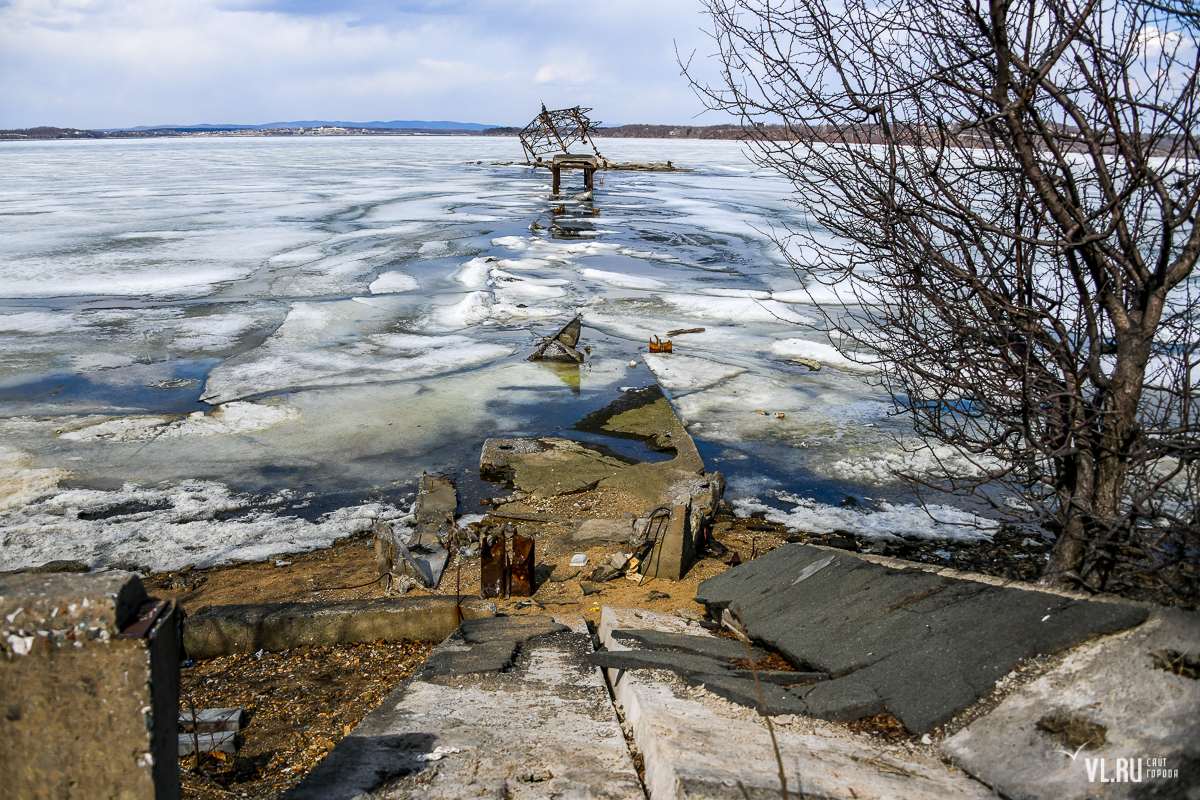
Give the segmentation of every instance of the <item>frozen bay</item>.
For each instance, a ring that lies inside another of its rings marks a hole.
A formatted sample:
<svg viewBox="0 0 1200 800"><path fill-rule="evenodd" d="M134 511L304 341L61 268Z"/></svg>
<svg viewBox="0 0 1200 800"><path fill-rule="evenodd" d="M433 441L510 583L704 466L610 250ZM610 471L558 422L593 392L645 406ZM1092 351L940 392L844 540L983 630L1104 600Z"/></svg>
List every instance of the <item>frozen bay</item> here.
<svg viewBox="0 0 1200 800"><path fill-rule="evenodd" d="M57 558L165 569L274 555L328 544L381 518L403 522L413 483L423 470L457 475L467 510L490 490L475 479L479 443L492 435L588 435L569 427L629 387L660 380L712 468L724 472L742 512L761 510L808 530L849 529L862 536L978 537L974 526L932 523L891 476L890 469L913 461L894 442L905 433L865 371L839 355L810 324L817 318L767 235L770 228L798 221L783 180L752 167L734 141L600 140L611 160L670 160L695 172L602 172L594 204L570 202L553 215L547 172L494 164L521 156L514 138L424 137L219 138L0 143L0 570L27 567ZM526 362L533 344L579 312L591 361L578 370ZM707 330L675 338L676 356L643 360L649 337L692 326ZM639 445L624 443L628 456L652 457ZM817 359L824 367L815 373L794 359ZM947 521L972 521L947 508Z"/></svg>

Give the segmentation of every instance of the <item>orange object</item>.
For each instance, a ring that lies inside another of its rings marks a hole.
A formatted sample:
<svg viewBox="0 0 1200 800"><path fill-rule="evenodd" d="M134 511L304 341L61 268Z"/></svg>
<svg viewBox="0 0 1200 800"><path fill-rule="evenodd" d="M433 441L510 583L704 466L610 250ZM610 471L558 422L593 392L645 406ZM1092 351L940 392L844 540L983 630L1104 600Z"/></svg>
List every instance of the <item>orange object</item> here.
<svg viewBox="0 0 1200 800"><path fill-rule="evenodd" d="M658 336L654 336L649 342L649 353L672 353L672 342L669 340L664 341L660 340Z"/></svg>

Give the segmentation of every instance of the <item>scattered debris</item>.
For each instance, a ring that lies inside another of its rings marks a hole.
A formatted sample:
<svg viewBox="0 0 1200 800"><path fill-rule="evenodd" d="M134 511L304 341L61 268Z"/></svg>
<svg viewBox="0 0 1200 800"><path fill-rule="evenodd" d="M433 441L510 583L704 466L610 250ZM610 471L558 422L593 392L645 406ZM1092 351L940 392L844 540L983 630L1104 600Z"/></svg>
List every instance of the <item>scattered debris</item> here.
<svg viewBox="0 0 1200 800"><path fill-rule="evenodd" d="M577 316L561 328L553 337L544 338L533 355L527 359L531 361L546 361L579 364L585 360L585 356L575 348L579 341L582 329L581 318Z"/></svg>
<svg viewBox="0 0 1200 800"><path fill-rule="evenodd" d="M678 329L672 330L667 332L667 336L671 337L684 334L701 333L705 331L705 328L701 327L696 328Z"/></svg>
<svg viewBox="0 0 1200 800"><path fill-rule="evenodd" d="M786 415L782 412L776 412L773 416L777 419L784 419Z"/></svg>
<svg viewBox="0 0 1200 800"><path fill-rule="evenodd" d="M794 357L791 360L801 365L806 367L811 371L820 371L821 367L820 363L814 360L806 358Z"/></svg>
<svg viewBox="0 0 1200 800"><path fill-rule="evenodd" d="M1200 653L1185 653L1170 649L1161 649L1150 654L1152 664L1157 668L1185 677L1196 680L1200 671Z"/></svg>
<svg viewBox="0 0 1200 800"><path fill-rule="evenodd" d="M417 762L439 761L447 755L461 753L461 749L457 747L441 746L437 746L432 752L419 754L415 757Z"/></svg>
<svg viewBox="0 0 1200 800"><path fill-rule="evenodd" d="M236 753L236 734L241 730L246 714L245 708L224 708L194 709L180 708L178 744L180 756L219 752L232 755Z"/></svg>
<svg viewBox="0 0 1200 800"><path fill-rule="evenodd" d="M576 553L568 564L572 567L583 567L587 565L589 560L587 555L582 553Z"/></svg>
<svg viewBox="0 0 1200 800"><path fill-rule="evenodd" d="M663 341L656 334L649 342L649 353L672 353L672 343L670 339Z"/></svg>

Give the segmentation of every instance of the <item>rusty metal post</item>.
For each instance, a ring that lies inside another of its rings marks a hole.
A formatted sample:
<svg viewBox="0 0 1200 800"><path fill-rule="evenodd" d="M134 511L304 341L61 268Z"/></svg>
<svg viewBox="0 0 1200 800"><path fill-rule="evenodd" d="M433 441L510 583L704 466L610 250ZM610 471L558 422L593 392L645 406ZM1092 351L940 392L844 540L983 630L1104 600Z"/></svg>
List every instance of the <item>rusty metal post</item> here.
<svg viewBox="0 0 1200 800"><path fill-rule="evenodd" d="M584 170L585 186L585 190L589 192L593 191L593 177L595 172L595 168L585 167Z"/></svg>
<svg viewBox="0 0 1200 800"><path fill-rule="evenodd" d="M561 181L561 169L559 165L555 164L551 165L552 179L552 195L558 195L560 191Z"/></svg>

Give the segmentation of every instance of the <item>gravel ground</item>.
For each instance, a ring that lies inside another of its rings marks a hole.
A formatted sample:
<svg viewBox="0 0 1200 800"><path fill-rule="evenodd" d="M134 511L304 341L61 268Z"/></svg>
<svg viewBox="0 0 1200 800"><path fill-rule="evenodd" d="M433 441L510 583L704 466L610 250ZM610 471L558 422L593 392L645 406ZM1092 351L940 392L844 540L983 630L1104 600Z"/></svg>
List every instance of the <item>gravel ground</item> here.
<svg viewBox="0 0 1200 800"><path fill-rule="evenodd" d="M237 755L216 754L202 758L198 768L192 755L180 758L183 800L215 800L219 798L277 798L299 781L388 694L410 676L435 645L431 643L411 642L388 644L381 641L365 644L348 644L331 647L302 647L283 652L223 657L197 662L185 662L181 672L181 715L194 703L195 708L244 707L249 717L238 737Z"/></svg>

